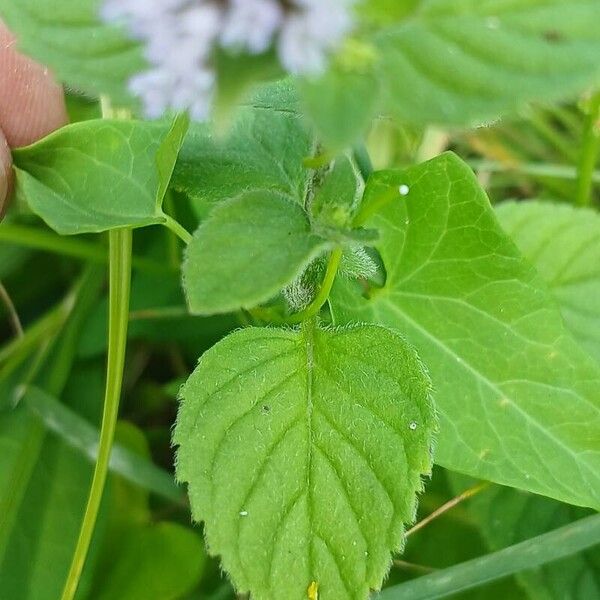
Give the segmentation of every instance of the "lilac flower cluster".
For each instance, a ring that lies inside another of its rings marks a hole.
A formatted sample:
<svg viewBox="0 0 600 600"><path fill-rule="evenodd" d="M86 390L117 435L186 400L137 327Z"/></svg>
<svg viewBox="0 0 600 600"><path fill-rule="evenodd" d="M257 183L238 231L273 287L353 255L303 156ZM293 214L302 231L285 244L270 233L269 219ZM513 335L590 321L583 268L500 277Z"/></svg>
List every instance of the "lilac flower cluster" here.
<svg viewBox="0 0 600 600"><path fill-rule="evenodd" d="M106 22L123 24L133 36L144 44L145 55L151 66L151 70L135 75L129 83L132 93L141 98L148 117L158 117L168 109L189 111L193 119L204 120L209 116L217 78L211 61L216 46L235 52L258 54L274 48L282 66L292 74L317 75L325 69L329 54L337 48L353 27L352 6L355 0L104 0L100 14Z"/></svg>

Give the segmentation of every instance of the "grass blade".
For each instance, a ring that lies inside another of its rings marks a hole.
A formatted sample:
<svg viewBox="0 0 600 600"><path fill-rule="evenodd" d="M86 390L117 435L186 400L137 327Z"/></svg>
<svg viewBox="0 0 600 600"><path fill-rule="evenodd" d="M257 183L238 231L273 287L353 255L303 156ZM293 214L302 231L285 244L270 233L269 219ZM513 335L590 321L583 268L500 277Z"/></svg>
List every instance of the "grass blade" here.
<svg viewBox="0 0 600 600"><path fill-rule="evenodd" d="M36 413L48 429L55 433L68 444L78 450L94 464L97 458L99 433L97 429L52 396L34 386L28 386L24 391L22 400L28 408ZM113 446L109 466L111 471L120 475L129 481L170 501L181 504L184 500L183 491L176 485L172 476L162 469L117 443Z"/></svg>
<svg viewBox="0 0 600 600"><path fill-rule="evenodd" d="M502 550L386 589L374 596L372 600L429 600L445 597L513 574L523 570L537 567L573 554L600 543L600 513L574 522L568 525L509 547Z"/></svg>

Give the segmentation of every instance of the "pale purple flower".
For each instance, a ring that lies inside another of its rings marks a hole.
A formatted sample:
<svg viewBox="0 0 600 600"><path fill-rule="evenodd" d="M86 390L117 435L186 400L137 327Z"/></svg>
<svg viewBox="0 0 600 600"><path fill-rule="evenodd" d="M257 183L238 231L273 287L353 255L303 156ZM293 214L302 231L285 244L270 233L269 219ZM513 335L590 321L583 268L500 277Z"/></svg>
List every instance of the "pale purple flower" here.
<svg viewBox="0 0 600 600"><path fill-rule="evenodd" d="M326 67L329 55L338 48L353 27L352 6L354 0L214 0L104 0L100 14L105 21L125 26L132 36L143 44L143 52L151 67L148 71L135 75L129 83L129 89L142 100L146 114L153 119L168 110L188 110L194 119L203 120L208 118L215 93L216 79L213 63L214 52L219 46L231 51L260 54L274 47L283 67L291 73L302 75L319 75Z"/></svg>
<svg viewBox="0 0 600 600"><path fill-rule="evenodd" d="M281 5L277 0L230 0L230 7L227 12L220 38L221 44L228 48L245 50L252 54L259 54L267 50L272 44L274 36L283 23L285 14Z"/></svg>

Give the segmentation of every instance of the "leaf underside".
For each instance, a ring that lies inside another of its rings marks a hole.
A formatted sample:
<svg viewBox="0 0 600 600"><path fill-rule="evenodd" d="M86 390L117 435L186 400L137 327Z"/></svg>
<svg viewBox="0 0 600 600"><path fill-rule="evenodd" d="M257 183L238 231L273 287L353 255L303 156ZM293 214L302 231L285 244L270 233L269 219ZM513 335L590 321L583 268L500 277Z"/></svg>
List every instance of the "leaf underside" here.
<svg viewBox="0 0 600 600"><path fill-rule="evenodd" d="M300 331L253 328L236 332L209 350L181 392L182 401L173 440L179 447L177 458L177 479L187 482L194 519L204 522L209 551L220 556L239 591L250 591L255 600L306 600L309 587L315 582L321 600L365 599L370 588L379 588L390 563L390 551L401 549L404 524L414 518L417 492L422 489L421 476L430 472L432 436L436 420L430 400L428 379L414 351L395 332L372 325L325 331L309 324Z"/></svg>

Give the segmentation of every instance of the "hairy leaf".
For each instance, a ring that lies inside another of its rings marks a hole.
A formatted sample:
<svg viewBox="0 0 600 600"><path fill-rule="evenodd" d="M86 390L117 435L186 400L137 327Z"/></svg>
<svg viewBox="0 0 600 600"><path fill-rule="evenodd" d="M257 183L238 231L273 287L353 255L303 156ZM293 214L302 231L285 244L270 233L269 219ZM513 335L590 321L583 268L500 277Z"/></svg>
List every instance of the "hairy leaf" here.
<svg viewBox="0 0 600 600"><path fill-rule="evenodd" d="M62 234L77 234L87 232L97 232L124 226L139 226L164 222L162 202L187 125L187 120L182 117L172 122L155 122L100 120L85 121L65 127L33 145L14 152L17 194L56 231Z"/></svg>
<svg viewBox="0 0 600 600"><path fill-rule="evenodd" d="M210 552L220 555L240 592L250 591L256 600L276 599L306 600L309 590L318 590L320 600L366 599L369 589L379 587L390 563L390 552L402 546L403 524L414 519L417 492L422 488L421 475L430 473L432 436L436 420L430 400L428 379L414 351L400 336L386 329L372 325L325 331L309 323L299 331L252 328L236 332L208 351L182 390L182 401L174 436L178 449L177 470L179 480L188 482L194 519L204 522Z"/></svg>
<svg viewBox="0 0 600 600"><path fill-rule="evenodd" d="M406 171L381 172L371 179L364 203L375 207L381 198L389 203L367 223L380 230L381 240L376 244L387 270L386 284L367 298L345 281L337 282L332 301L336 322L371 321L396 328L414 344L430 370L441 416L441 431L436 461L443 466L478 477L548 495L575 504L600 508L600 398L600 370L566 331L556 304L535 271L500 228L488 200L470 169L451 153Z"/></svg>
<svg viewBox="0 0 600 600"><path fill-rule="evenodd" d="M273 297L284 287L298 276L311 261L328 249L332 245L324 239L312 234L309 220L301 207L273 192L251 192L218 205L209 218L198 229L187 249L183 272L183 282L191 312L195 314L209 314L229 312L242 308L251 308Z"/></svg>
<svg viewBox="0 0 600 600"><path fill-rule="evenodd" d="M107 93L117 105L133 104L132 99L126 88L127 81L135 73L142 70L145 64L138 44L117 28L104 25L98 17L99 0L0 0L0 16L18 37L20 49L53 69L59 78L73 88L97 96Z"/></svg>
<svg viewBox="0 0 600 600"><path fill-rule="evenodd" d="M303 167L303 160L312 153L314 143L311 134L300 116L295 92L288 83L263 87L251 100L249 105L240 108L229 130L221 135L214 132L212 126L204 124L193 124L185 140L173 176L173 185L193 198L211 203L234 197L249 191L275 191L303 205L309 178L309 171Z"/></svg>
<svg viewBox="0 0 600 600"><path fill-rule="evenodd" d="M523 253L536 267L558 301L566 325L573 335L600 362L600 217L596 211L564 205L530 201L503 203L496 208L501 223Z"/></svg>
<svg viewBox="0 0 600 600"><path fill-rule="evenodd" d="M537 99L551 100L571 96L600 81L600 65L597 59L600 48L600 4L595 0L519 0L463 0L452 2L445 0L423 0L419 8L410 18L377 34L374 42L379 58L377 67L386 105L403 120L421 123L477 124L518 109L526 102Z"/></svg>

